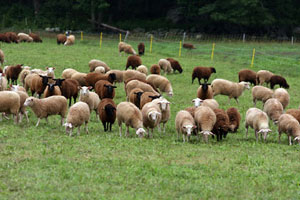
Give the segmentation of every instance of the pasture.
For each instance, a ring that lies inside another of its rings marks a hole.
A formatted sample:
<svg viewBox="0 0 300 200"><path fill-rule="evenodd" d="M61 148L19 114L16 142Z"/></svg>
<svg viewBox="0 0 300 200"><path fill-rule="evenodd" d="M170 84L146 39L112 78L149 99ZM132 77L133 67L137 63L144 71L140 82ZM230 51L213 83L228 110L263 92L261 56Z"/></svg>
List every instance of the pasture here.
<svg viewBox="0 0 300 200"><path fill-rule="evenodd" d="M89 136L82 130L80 136L70 137L66 136L64 127L60 126L60 117L56 116L49 117L49 124L43 119L37 129L35 126L37 119L29 107L29 125L25 120L16 126L11 119L0 121L0 199L209 199L298 199L300 194L300 162L299 145L288 146L287 136L283 134L280 145L276 126L270 123L272 131L266 142L256 142L253 129L249 129L248 139L245 138L244 117L248 108L253 106L250 90L246 90L239 100L239 105L233 99L228 105L228 97L219 95L215 97L223 110L233 106L238 108L242 116L242 121L237 134L230 134L220 143L210 137L208 145L192 136L191 143L183 143L181 137L178 141L174 123L176 112L192 105L191 100L196 97L197 81L191 84L191 76L194 66L215 66L217 73L211 76L209 82L216 78L222 78L238 82L238 70L250 67L252 49L256 48L257 53L255 58L253 70L267 69L286 78L290 86L289 92L291 99L288 108L299 108L300 99L299 87L300 59L299 44L293 45L282 43L261 43L217 42L213 61L211 61L211 42L196 43L197 50L190 52L182 48L182 56L178 57L179 42L154 42L151 55L149 51L149 42L145 40L146 52L142 58L143 64L149 67L161 58L173 57L179 60L184 70L182 74L171 74L166 76L172 83L174 94L173 98L165 97L171 101L171 119L167 124L166 134L161 136L155 128L154 139L141 139L135 136L134 130L130 129L130 138L119 138L117 122L113 126L113 131L105 133L101 122L97 120L93 111L89 125ZM75 45L67 47L57 45L55 38L43 38L44 43L0 44L6 56L6 65L21 64L43 69L47 66L56 67L55 74L59 78L64 68L73 68L82 72L89 72L88 63L90 59L99 59L104 61L113 69L125 69L127 56L118 56L118 39L104 39L100 50L98 38L91 37L80 42L78 37ZM115 102L118 103L126 100L123 84L117 84ZM143 40L132 40L128 41L136 50L137 44ZM259 102L257 106L261 108L263 103Z"/></svg>

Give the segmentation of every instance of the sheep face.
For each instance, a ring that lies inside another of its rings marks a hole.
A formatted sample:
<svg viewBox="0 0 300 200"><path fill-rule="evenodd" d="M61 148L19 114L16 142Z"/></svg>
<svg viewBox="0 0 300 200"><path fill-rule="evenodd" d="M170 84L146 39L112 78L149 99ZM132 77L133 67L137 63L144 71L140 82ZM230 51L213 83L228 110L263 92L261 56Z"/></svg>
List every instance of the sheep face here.
<svg viewBox="0 0 300 200"><path fill-rule="evenodd" d="M61 86L64 80L65 82L65 79L64 79L52 79L55 81L55 85L56 85L60 87L61 87Z"/></svg>
<svg viewBox="0 0 300 200"><path fill-rule="evenodd" d="M248 82L241 81L243 82L239 82L242 83L244 85L244 89L250 89L250 83Z"/></svg>
<svg viewBox="0 0 300 200"><path fill-rule="evenodd" d="M182 127L183 131L188 135L186 136L192 136L190 135L194 132L192 131L197 127L194 125L185 125Z"/></svg>
<svg viewBox="0 0 300 200"><path fill-rule="evenodd" d="M42 83L45 87L48 83L48 79L51 79L51 77L43 76L40 75L40 76L42 79Z"/></svg>
<svg viewBox="0 0 300 200"><path fill-rule="evenodd" d="M258 131L258 134L262 134L265 141L267 138L267 136L270 131L271 133L271 130L269 129L262 129Z"/></svg>
<svg viewBox="0 0 300 200"><path fill-rule="evenodd" d="M158 121L159 116L161 116L161 113L160 113L156 111L152 111L148 113L148 119L152 120L154 123L157 119Z"/></svg>
<svg viewBox="0 0 300 200"><path fill-rule="evenodd" d="M10 90L13 91L18 91L19 85L11 85L11 86ZM1 79L0 77L0 81L1 83Z"/></svg>
<svg viewBox="0 0 300 200"><path fill-rule="evenodd" d="M211 71L211 73L216 73L216 69L214 67L210 67Z"/></svg>
<svg viewBox="0 0 300 200"><path fill-rule="evenodd" d="M136 134L140 137L141 137L141 138L145 136L146 132L143 128L139 128L136 130Z"/></svg>
<svg viewBox="0 0 300 200"><path fill-rule="evenodd" d="M47 70L47 74L54 74L55 67L46 67Z"/></svg>
<svg viewBox="0 0 300 200"><path fill-rule="evenodd" d="M110 85L106 85L105 83L104 87L106 87L109 95L112 95L113 91L114 88L118 88L116 86Z"/></svg>
<svg viewBox="0 0 300 200"><path fill-rule="evenodd" d="M165 99L164 99L159 102L157 103L159 104L162 111L165 111L170 103L170 102Z"/></svg>
<svg viewBox="0 0 300 200"><path fill-rule="evenodd" d="M82 86L84 87L79 87L80 91L80 95L85 96L89 96L89 91L92 87L91 86L87 87L88 86Z"/></svg>
<svg viewBox="0 0 300 200"><path fill-rule="evenodd" d="M300 146L300 136L298 136L294 138L294 141L297 141Z"/></svg>
<svg viewBox="0 0 300 200"><path fill-rule="evenodd" d="M30 97L26 99L24 103L24 106L29 106L29 107L34 105L34 97Z"/></svg>
<svg viewBox="0 0 300 200"><path fill-rule="evenodd" d="M211 135L215 135L210 131L201 131L200 134L202 134L205 142L208 142L208 136Z"/></svg>
<svg viewBox="0 0 300 200"><path fill-rule="evenodd" d="M203 101L202 99L198 98L194 99L191 101L193 102L195 107L199 107Z"/></svg>
<svg viewBox="0 0 300 200"><path fill-rule="evenodd" d="M72 132L73 127L71 123L65 123L64 126L65 126L66 134L70 134L71 130Z"/></svg>
<svg viewBox="0 0 300 200"><path fill-rule="evenodd" d="M173 95L173 91L172 90L166 94L169 96L170 97L174 96Z"/></svg>

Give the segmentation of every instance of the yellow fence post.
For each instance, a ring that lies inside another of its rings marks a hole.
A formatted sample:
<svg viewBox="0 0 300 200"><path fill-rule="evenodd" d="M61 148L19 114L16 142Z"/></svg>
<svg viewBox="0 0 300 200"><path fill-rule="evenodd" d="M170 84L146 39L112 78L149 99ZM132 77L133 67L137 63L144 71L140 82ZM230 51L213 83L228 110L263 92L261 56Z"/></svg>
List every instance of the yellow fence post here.
<svg viewBox="0 0 300 200"><path fill-rule="evenodd" d="M251 67L253 67L255 54L255 49L254 47L253 52L251 64Z"/></svg>
<svg viewBox="0 0 300 200"><path fill-rule="evenodd" d="M182 41L180 41L179 52L179 57L181 57L181 51L182 45Z"/></svg>
<svg viewBox="0 0 300 200"><path fill-rule="evenodd" d="M83 32L81 30L81 41L83 41Z"/></svg>
<svg viewBox="0 0 300 200"><path fill-rule="evenodd" d="M150 53L152 53L152 45L153 39L153 35L151 35L150 40Z"/></svg>
<svg viewBox="0 0 300 200"><path fill-rule="evenodd" d="M100 34L100 49L102 46L102 31Z"/></svg>
<svg viewBox="0 0 300 200"><path fill-rule="evenodd" d="M211 57L211 61L213 61L214 56L215 44L216 43L213 43Z"/></svg>
<svg viewBox="0 0 300 200"><path fill-rule="evenodd" d="M119 36L119 40L121 43L122 39L122 34L120 32Z"/></svg>

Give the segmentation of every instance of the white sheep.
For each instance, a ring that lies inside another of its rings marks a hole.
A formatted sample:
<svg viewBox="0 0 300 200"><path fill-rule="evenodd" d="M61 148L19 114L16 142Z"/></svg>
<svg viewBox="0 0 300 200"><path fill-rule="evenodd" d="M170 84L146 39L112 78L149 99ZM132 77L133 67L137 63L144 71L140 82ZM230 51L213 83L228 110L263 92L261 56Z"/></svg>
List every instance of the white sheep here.
<svg viewBox="0 0 300 200"><path fill-rule="evenodd" d="M116 76L116 80L115 81L119 83L123 82L123 76L125 72L121 70L111 70L106 73L109 74L114 73Z"/></svg>
<svg viewBox="0 0 300 200"><path fill-rule="evenodd" d="M3 73L0 73L0 91L3 91L7 89L7 83L8 83L7 79Z"/></svg>
<svg viewBox="0 0 300 200"><path fill-rule="evenodd" d="M274 91L273 98L274 98L278 99L281 103L283 107L284 110L288 105L290 100L290 98L289 93L285 90L287 89L282 88L278 88Z"/></svg>
<svg viewBox="0 0 300 200"><path fill-rule="evenodd" d="M86 79L84 78L88 75L85 73L77 72L72 74L71 79L76 80L77 80L80 86L86 86L87 82L86 84Z"/></svg>
<svg viewBox="0 0 300 200"><path fill-rule="evenodd" d="M256 138L256 141L258 141L258 134L261 134L261 140L263 135L264 141L266 141L268 133L272 131L269 128L269 119L266 113L261 110L257 108L251 108L247 110L245 119L246 137L248 136L248 130L249 126L254 129Z"/></svg>
<svg viewBox="0 0 300 200"><path fill-rule="evenodd" d="M160 92L165 92L168 96L172 97L173 95L173 91L172 86L170 82L167 78L160 75L154 74L150 74L152 75L147 76L146 80L150 83L157 88L159 88Z"/></svg>
<svg viewBox="0 0 300 200"><path fill-rule="evenodd" d="M3 65L5 57L4 53L0 48L0 61L1 67Z"/></svg>
<svg viewBox="0 0 300 200"><path fill-rule="evenodd" d="M144 105L141 111L142 112L143 120L143 125L147 130L147 134L150 136L148 137L153 137L153 129L157 126L158 126L161 120L162 114L159 107L156 103L149 102ZM151 131L148 130L151 129Z"/></svg>
<svg viewBox="0 0 300 200"><path fill-rule="evenodd" d="M47 71L46 71L39 69L31 69L31 71L30 69L31 73L37 74L43 76L47 76Z"/></svg>
<svg viewBox="0 0 300 200"><path fill-rule="evenodd" d="M191 101L193 102L195 107L198 107L202 104L203 100L199 98L196 98Z"/></svg>
<svg viewBox="0 0 300 200"><path fill-rule="evenodd" d="M123 81L126 82L130 79L145 80L146 80L146 75L138 71L134 70L127 70L123 72Z"/></svg>
<svg viewBox="0 0 300 200"><path fill-rule="evenodd" d="M72 136L72 131L74 127L78 127L77 131L77 135L80 135L80 127L84 122L85 126L85 130L88 135L88 125L87 127L90 117L90 110L88 104L84 102L77 102L70 107L69 112L66 119L66 123L64 125L66 128L66 133L70 135L68 136Z"/></svg>
<svg viewBox="0 0 300 200"><path fill-rule="evenodd" d="M194 118L198 128L198 131L202 131L199 133L202 134L205 142L208 142L208 136L211 135L215 135L211 132L216 122L216 117L215 113L210 107L204 106L200 106L198 107L197 107L194 114Z"/></svg>
<svg viewBox="0 0 300 200"><path fill-rule="evenodd" d="M29 34L23 33L18 33L17 37L18 35L18 42L33 42L33 38L28 35Z"/></svg>
<svg viewBox="0 0 300 200"><path fill-rule="evenodd" d="M90 60L88 64L90 69L90 72L92 72L96 69L94 68L101 66L105 68L105 73L109 71L110 69L108 65L104 62L100 60L95 59L91 59L93 60Z"/></svg>
<svg viewBox="0 0 300 200"><path fill-rule="evenodd" d="M280 142L281 133L283 132L287 134L289 142L289 145L292 145L292 137L294 137L294 141L297 141L300 145L300 127L299 122L291 115L287 114L283 114L279 117L278 128L278 134L279 132L278 140L279 144Z"/></svg>
<svg viewBox="0 0 300 200"><path fill-rule="evenodd" d="M117 119L119 127L119 133L121 138L122 136L122 123L125 123L126 127L126 136L129 136L129 126L130 126L136 130L136 134L140 137L144 137L145 131L143 128L143 123L142 114L140 110L133 104L130 102L122 102L118 104L116 114Z"/></svg>
<svg viewBox="0 0 300 200"><path fill-rule="evenodd" d="M279 117L283 114L283 107L279 100L278 100L274 98L270 98L265 102L263 111L267 113L267 114L273 122L275 124L279 123L278 122Z"/></svg>
<svg viewBox="0 0 300 200"><path fill-rule="evenodd" d="M201 104L201 106L205 106L209 107L213 110L219 108L219 106L218 102L214 99L207 99L203 100L199 98L196 98L191 101L193 102L195 107L199 107Z"/></svg>
<svg viewBox="0 0 300 200"><path fill-rule="evenodd" d="M36 128L39 124L41 119L45 118L48 123L48 116L53 115L60 115L61 117L61 125L63 125L64 119L67 112L68 105L67 103L67 99L63 96L51 96L43 99L34 98L36 97L31 97L27 98L24 104L26 106L30 106L33 111L34 112L38 119L36 126Z"/></svg>
<svg viewBox="0 0 300 200"><path fill-rule="evenodd" d="M159 106L160 110L161 114L162 112L161 120L159 124L158 123L159 131L161 131L160 128L160 124L161 122L163 125L163 133L165 133L165 125L168 121L170 118L171 113L170 108L170 102L166 99L162 97L161 97L157 99L155 99L151 102Z"/></svg>
<svg viewBox="0 0 300 200"><path fill-rule="evenodd" d="M90 87L85 86L81 87L79 85L78 89L80 89L80 95L79 100L83 102L87 103L90 109L90 112L92 112L92 110L95 110L97 119L99 120L99 116L98 109L97 109L100 102L99 96L94 92L88 91L92 88L89 86Z"/></svg>
<svg viewBox="0 0 300 200"><path fill-rule="evenodd" d="M0 113L3 112L7 114L13 114L15 117L15 123L17 124L19 120L18 119L20 107L20 96L16 92L10 91L0 91Z"/></svg>
<svg viewBox="0 0 300 200"><path fill-rule="evenodd" d="M12 85L10 88L10 90L15 92L19 94L20 98L20 103L19 116L20 114L19 122L22 122L23 116L24 114L28 123L29 121L28 116L28 112L26 110L26 106L25 108L24 103L29 96L28 95L24 88L18 85Z"/></svg>
<svg viewBox="0 0 300 200"><path fill-rule="evenodd" d="M95 68L95 72L97 73L104 74L105 72L105 68L103 66L99 66Z"/></svg>
<svg viewBox="0 0 300 200"><path fill-rule="evenodd" d="M245 82L243 81L239 83L237 83L223 79L214 79L211 84L211 86L213 90L214 96L218 95L219 94L225 95L229 97L229 103L231 98L234 98L238 104L238 97L242 95L243 91L246 89L250 89L250 84L249 82Z"/></svg>
<svg viewBox="0 0 300 200"><path fill-rule="evenodd" d="M25 88L19 85L11 85L10 90L13 91L19 91L26 92Z"/></svg>
<svg viewBox="0 0 300 200"><path fill-rule="evenodd" d="M183 141L185 142L187 137L187 142L189 142L189 139L191 135L192 134L194 129L196 129L195 121L193 117L188 111L182 110L178 112L175 119L175 125L178 136L178 140L179 138L179 134L181 133L183 137Z"/></svg>
<svg viewBox="0 0 300 200"><path fill-rule="evenodd" d="M25 86L25 80L26 76L30 74L31 73L30 68L31 67L26 66L22 66L23 69L19 75L20 79L20 81L22 84L22 86Z"/></svg>
<svg viewBox="0 0 300 200"><path fill-rule="evenodd" d="M159 95L159 93L154 90L152 86L146 83L136 80L131 80L133 81L128 82L125 87L125 91L127 95L127 97L128 97L131 91L132 90L136 88L140 88L141 89L145 92L153 92L155 94Z"/></svg>
<svg viewBox="0 0 300 200"><path fill-rule="evenodd" d="M271 78L273 75L273 73L267 70L260 70L256 73L256 77L259 85L264 85L262 84L266 82L267 84L269 83Z"/></svg>
<svg viewBox="0 0 300 200"><path fill-rule="evenodd" d="M128 54L131 54L136 55L136 51L132 48L132 46L124 42L119 42L118 46L119 54L121 57L121 52L123 52L123 51Z"/></svg>
<svg viewBox="0 0 300 200"><path fill-rule="evenodd" d="M68 69L63 70L61 77L64 79L66 79L71 78L73 74L77 73L79 71L75 71L77 70L70 68L66 68Z"/></svg>
<svg viewBox="0 0 300 200"><path fill-rule="evenodd" d="M148 74L148 69L145 65L141 65L139 66L138 66L136 70L146 75Z"/></svg>
<svg viewBox="0 0 300 200"><path fill-rule="evenodd" d="M75 42L75 36L73 35L69 35L67 38L66 43L65 41L64 46L69 46L74 44Z"/></svg>
<svg viewBox="0 0 300 200"><path fill-rule="evenodd" d="M173 72L173 68L171 67L171 63L166 59L160 59L158 63L158 64L160 67L164 72L164 73L168 73L168 74Z"/></svg>
<svg viewBox="0 0 300 200"><path fill-rule="evenodd" d="M252 89L252 95L254 106L256 106L256 104L257 100L262 101L264 105L264 103L269 99L272 98L274 91L270 89L263 86L254 86Z"/></svg>

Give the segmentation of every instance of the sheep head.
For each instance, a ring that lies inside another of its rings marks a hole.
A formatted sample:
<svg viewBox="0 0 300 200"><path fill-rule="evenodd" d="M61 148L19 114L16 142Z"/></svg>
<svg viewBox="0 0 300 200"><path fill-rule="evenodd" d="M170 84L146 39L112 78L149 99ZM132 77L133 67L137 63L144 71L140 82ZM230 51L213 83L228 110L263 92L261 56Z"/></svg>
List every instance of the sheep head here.
<svg viewBox="0 0 300 200"><path fill-rule="evenodd" d="M137 135L142 138L143 137L145 136L146 131L142 128L138 128L136 131L136 135Z"/></svg>
<svg viewBox="0 0 300 200"><path fill-rule="evenodd" d="M200 134L202 134L205 142L207 143L208 141L208 136L211 135L216 135L214 134L210 131L201 131Z"/></svg>
<svg viewBox="0 0 300 200"><path fill-rule="evenodd" d="M211 71L211 73L216 73L216 69L214 67L210 67Z"/></svg>
<svg viewBox="0 0 300 200"><path fill-rule="evenodd" d="M70 132L73 128L72 124L70 123L66 123L62 126L65 126L66 134L69 134Z"/></svg>
<svg viewBox="0 0 300 200"><path fill-rule="evenodd" d="M300 136L298 136L294 138L294 141L297 141L299 144L300 146Z"/></svg>
<svg viewBox="0 0 300 200"><path fill-rule="evenodd" d="M199 107L203 101L203 100L199 98L196 98L191 101L193 102L195 107Z"/></svg>
<svg viewBox="0 0 300 200"><path fill-rule="evenodd" d="M116 74L114 73L110 73L108 76L108 80L111 84L112 83L116 81Z"/></svg>
<svg viewBox="0 0 300 200"><path fill-rule="evenodd" d="M88 86L84 86L80 87L79 85L78 89L80 89L80 95L87 96L89 95L89 90L93 88L90 86L86 87Z"/></svg>
<svg viewBox="0 0 300 200"><path fill-rule="evenodd" d="M108 94L112 95L111 94L113 93L113 89L118 87L116 87L116 86L104 84L105 85L103 86L107 88Z"/></svg>
<svg viewBox="0 0 300 200"><path fill-rule="evenodd" d="M170 103L168 100L164 99L161 100L157 103L159 104L162 111L164 111L168 108L167 107Z"/></svg>
<svg viewBox="0 0 300 200"><path fill-rule="evenodd" d="M158 119L161 115L161 113L157 111L150 111L148 114L148 119L154 121L154 123L157 119L158 121Z"/></svg>
<svg viewBox="0 0 300 200"><path fill-rule="evenodd" d="M61 87L61 86L64 80L65 82L65 79L64 79L52 79L55 81L55 85L56 85L60 87Z"/></svg>
<svg viewBox="0 0 300 200"><path fill-rule="evenodd" d="M271 129L260 129L258 132L258 133L263 135L265 141L267 138L268 133L272 131Z"/></svg>
<svg viewBox="0 0 300 200"><path fill-rule="evenodd" d="M25 106L29 106L29 107L33 105L34 103L34 101L35 97L29 97L25 100L24 105Z"/></svg>
<svg viewBox="0 0 300 200"><path fill-rule="evenodd" d="M54 92L55 86L56 85L52 83L48 83L48 85L47 83L48 89L51 93Z"/></svg>
<svg viewBox="0 0 300 200"><path fill-rule="evenodd" d="M18 91L18 88L21 86L17 85L11 85L10 90L13 91ZM1 76L0 78L1 80Z"/></svg>
<svg viewBox="0 0 300 200"><path fill-rule="evenodd" d="M244 89L250 89L250 84L251 83L247 82L241 81L243 82L239 82L244 85Z"/></svg>
<svg viewBox="0 0 300 200"><path fill-rule="evenodd" d="M193 130L197 128L197 126L190 124L192 125L183 125L182 130L183 128L183 131L188 135L186 136L190 136L192 134Z"/></svg>

